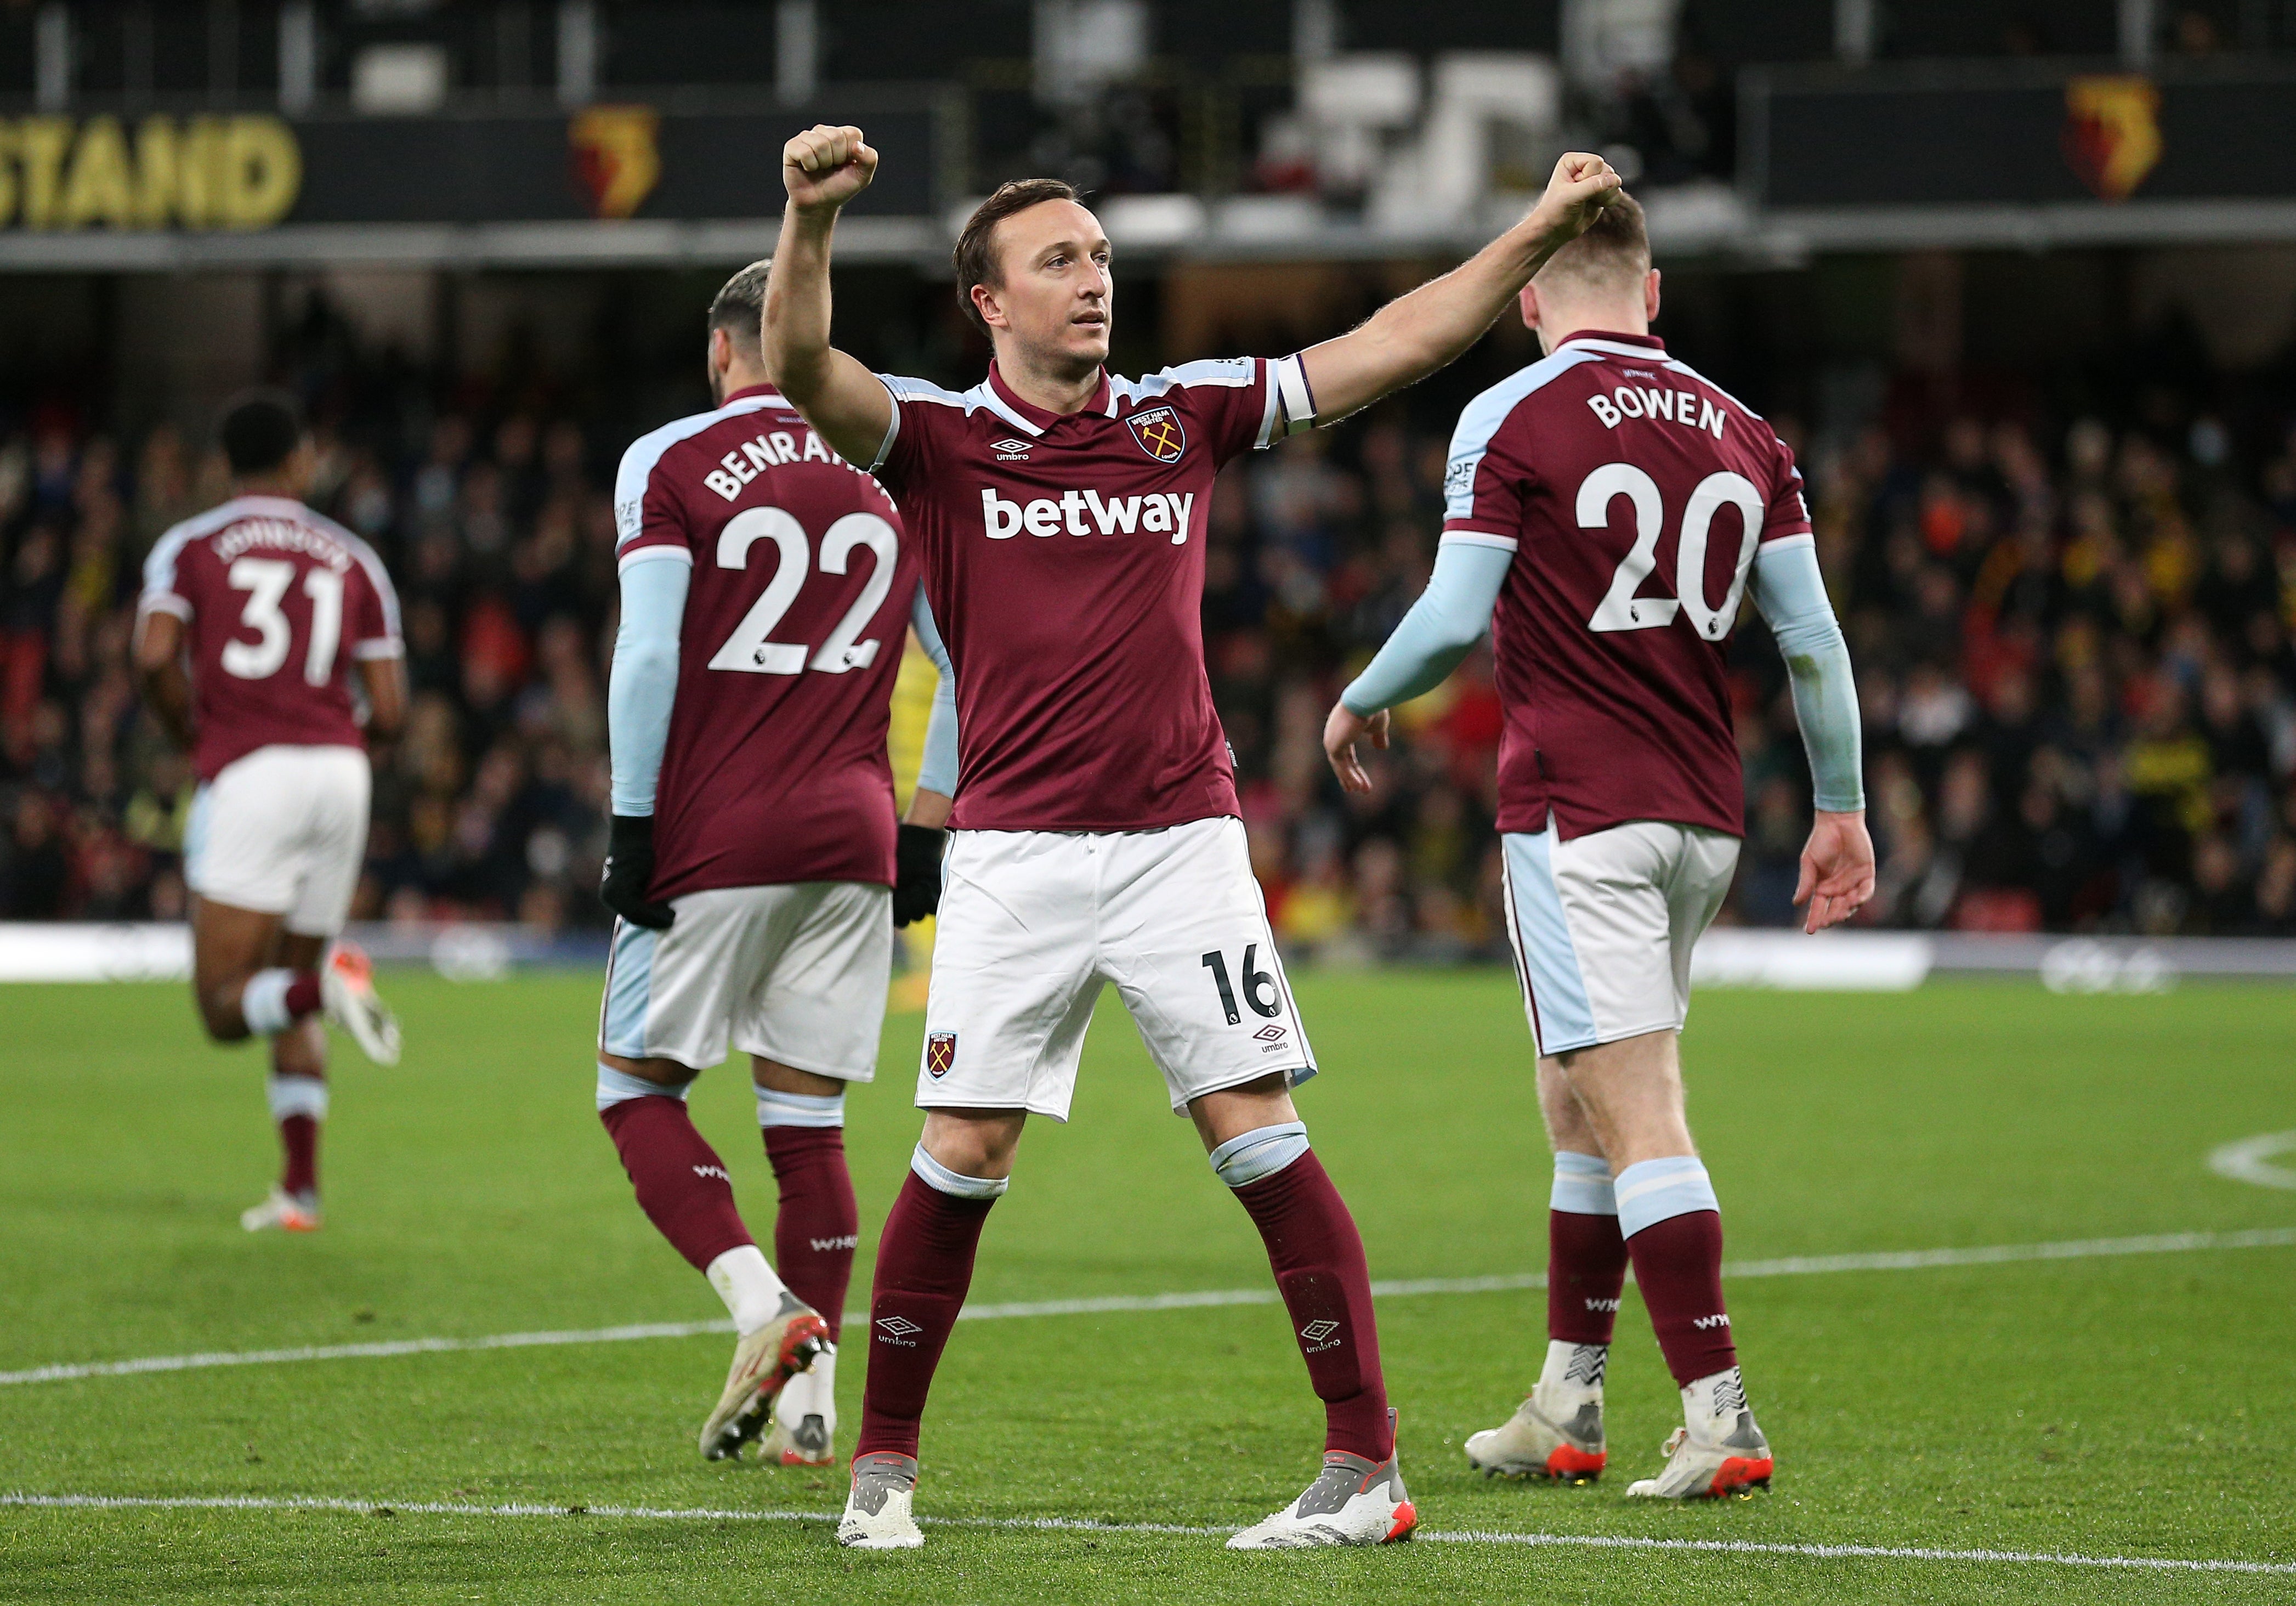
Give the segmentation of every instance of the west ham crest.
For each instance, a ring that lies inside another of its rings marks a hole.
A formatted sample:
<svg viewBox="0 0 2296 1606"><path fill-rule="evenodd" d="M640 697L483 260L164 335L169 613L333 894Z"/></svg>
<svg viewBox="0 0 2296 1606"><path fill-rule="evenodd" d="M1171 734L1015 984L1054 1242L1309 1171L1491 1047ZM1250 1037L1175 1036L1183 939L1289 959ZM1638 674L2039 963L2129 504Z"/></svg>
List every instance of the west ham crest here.
<svg viewBox="0 0 2296 1606"><path fill-rule="evenodd" d="M935 1079L942 1077L952 1068L956 1047L956 1034L937 1032L929 1034L926 1044L925 1064L929 1075Z"/></svg>
<svg viewBox="0 0 2296 1606"><path fill-rule="evenodd" d="M1137 444L1148 457L1160 464L1177 463L1185 451L1186 443L1182 423L1175 408L1167 404L1129 415L1126 421Z"/></svg>

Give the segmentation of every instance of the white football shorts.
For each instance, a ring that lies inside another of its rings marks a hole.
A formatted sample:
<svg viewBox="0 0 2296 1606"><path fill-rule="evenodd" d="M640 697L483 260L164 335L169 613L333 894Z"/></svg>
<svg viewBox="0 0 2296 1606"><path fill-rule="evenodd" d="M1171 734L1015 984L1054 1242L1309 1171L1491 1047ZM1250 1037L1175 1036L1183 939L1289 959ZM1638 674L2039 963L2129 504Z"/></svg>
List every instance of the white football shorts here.
<svg viewBox="0 0 2296 1606"><path fill-rule="evenodd" d="M1293 1085L1316 1074L1312 1052L1294 1007L1238 819L1224 816L1159 829L1123 833L952 831L947 855L916 1102L922 1108L1017 1108L1067 1120L1086 1030L1103 984L1113 983L1164 1078L1176 1113L1199 1096L1282 1072Z"/></svg>
<svg viewBox="0 0 2296 1606"><path fill-rule="evenodd" d="M254 750L230 763L197 791L186 827L184 856L185 882L194 894L219 904L284 917L285 930L300 936L332 937L342 930L364 863L373 776L365 753L352 746L274 745Z"/></svg>
<svg viewBox="0 0 2296 1606"><path fill-rule="evenodd" d="M698 891L672 900L675 922L661 932L617 920L602 1009L601 1050L628 1058L665 1058L698 1071L723 1063L730 1047L821 1076L865 1083L874 1076L890 969L893 935L890 887L865 883L816 882Z"/></svg>
<svg viewBox="0 0 2296 1606"><path fill-rule="evenodd" d="M1503 836L1509 930L1530 1023L1540 1054L1549 1056L1663 1030L1679 1030L1686 1020L1693 947L1718 911L1730 887L1740 849L1739 838L1711 829L1658 821L1632 822L1562 841L1550 820L1547 832Z"/></svg>

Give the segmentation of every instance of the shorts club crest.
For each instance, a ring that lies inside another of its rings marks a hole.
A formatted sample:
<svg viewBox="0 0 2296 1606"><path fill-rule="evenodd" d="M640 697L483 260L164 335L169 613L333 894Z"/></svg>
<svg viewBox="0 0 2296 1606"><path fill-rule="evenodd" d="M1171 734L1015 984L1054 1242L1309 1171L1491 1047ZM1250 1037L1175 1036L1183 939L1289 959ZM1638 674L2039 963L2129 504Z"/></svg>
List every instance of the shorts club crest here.
<svg viewBox="0 0 2296 1606"><path fill-rule="evenodd" d="M954 1065L956 1045L956 1033L933 1033L928 1037L926 1048L926 1067L930 1075L937 1080L946 1075Z"/></svg>
<svg viewBox="0 0 2296 1606"><path fill-rule="evenodd" d="M1136 443L1149 457L1161 464L1177 463L1186 449L1185 428L1176 408L1166 406L1146 409L1131 415L1125 420Z"/></svg>

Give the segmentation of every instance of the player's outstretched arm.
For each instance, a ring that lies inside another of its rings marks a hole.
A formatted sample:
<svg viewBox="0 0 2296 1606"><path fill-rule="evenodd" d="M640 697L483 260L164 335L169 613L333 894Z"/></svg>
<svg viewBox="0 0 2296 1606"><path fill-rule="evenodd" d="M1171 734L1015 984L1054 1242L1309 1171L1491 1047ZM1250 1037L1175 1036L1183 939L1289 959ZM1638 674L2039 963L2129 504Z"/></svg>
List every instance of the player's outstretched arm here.
<svg viewBox="0 0 2296 1606"><path fill-rule="evenodd" d="M1599 155L1571 152L1560 159L1543 197L1525 218L1462 266L1390 302L1352 332L1307 350L1302 359L1320 424L1338 420L1456 360L1487 331L1555 251L1584 231L1621 185L1618 176Z"/></svg>
<svg viewBox="0 0 2296 1606"><path fill-rule="evenodd" d="M193 745L191 685L182 660L185 632L183 621L172 613L148 609L140 618L133 647L135 677L143 702L169 739L180 748L188 749Z"/></svg>
<svg viewBox="0 0 2296 1606"><path fill-rule="evenodd" d="M783 173L788 199L764 302L760 341L770 379L840 456L857 465L874 465L893 422L892 401L883 385L862 363L831 346L832 292L829 271L832 237L839 210L872 182L878 158L857 128L822 125L793 137L784 146Z"/></svg>
<svg viewBox="0 0 2296 1606"><path fill-rule="evenodd" d="M1324 737L1327 758L1345 791L1366 794L1372 786L1357 754L1356 742L1366 737L1379 749L1388 746L1389 708L1427 693L1447 679L1490 627L1492 612L1513 556L1513 548L1451 539L1441 545L1430 583L1365 671L1344 690L1328 715Z"/></svg>

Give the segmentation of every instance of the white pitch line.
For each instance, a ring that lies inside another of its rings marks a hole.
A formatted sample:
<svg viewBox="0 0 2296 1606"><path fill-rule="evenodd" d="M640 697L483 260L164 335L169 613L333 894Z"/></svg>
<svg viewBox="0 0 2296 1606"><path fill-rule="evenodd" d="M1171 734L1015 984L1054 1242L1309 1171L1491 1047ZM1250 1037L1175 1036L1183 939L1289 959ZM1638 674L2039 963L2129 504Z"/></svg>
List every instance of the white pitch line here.
<svg viewBox="0 0 2296 1606"><path fill-rule="evenodd" d="M225 1367L579 1345L731 1333L729 1321L629 1324L599 1329L522 1332L463 1338L438 1337L237 1352L209 1352L77 1363L58 1363L0 1373L0 1387ZM1866 1272L1903 1271L2157 1254L2296 1246L2296 1227L2215 1232L2207 1231L1987 1247L1788 1257L1725 1264L1723 1274L1733 1280ZM1073 1315L1147 1313L1219 1306L1275 1305L1281 1297L1273 1287L979 1305L964 1307L959 1320L985 1321ZM1383 1298L1539 1289L1546 1286L1544 1273L1521 1273L1468 1278L1374 1281L1371 1292ZM866 1322L866 1311L846 1312L846 1322Z"/></svg>
<svg viewBox="0 0 2296 1606"><path fill-rule="evenodd" d="M2224 1144L2212 1151L2208 1157L2209 1168L2218 1175L2259 1186L2296 1190L2296 1170L2269 1163L2276 1157L2296 1151L2296 1131L2263 1134Z"/></svg>
<svg viewBox="0 0 2296 1606"><path fill-rule="evenodd" d="M2064 1552L1527 1533L1501 1530L1421 1531L1414 1538L1430 1543L1781 1556L1820 1560L1888 1560L2261 1575L2296 1575L2296 1562L2269 1562L2234 1559L2102 1556ZM582 1517L654 1520L834 1523L838 1513L793 1511L596 1505L495 1504L311 1497L220 1496L150 1497L0 1493L0 1507L70 1510L179 1510L313 1511L383 1517L405 1514L488 1517ZM929 1526L964 1528L1226 1538L1235 1529L1211 1526L1108 1522L1062 1518L949 1518L924 1516L918 1520Z"/></svg>

